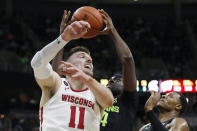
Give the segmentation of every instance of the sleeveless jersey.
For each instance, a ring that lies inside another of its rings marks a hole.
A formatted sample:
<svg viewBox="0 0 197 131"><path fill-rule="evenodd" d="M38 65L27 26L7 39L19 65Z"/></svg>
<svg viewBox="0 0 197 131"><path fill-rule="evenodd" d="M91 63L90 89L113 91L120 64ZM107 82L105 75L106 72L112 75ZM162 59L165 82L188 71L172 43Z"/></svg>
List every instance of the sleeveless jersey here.
<svg viewBox="0 0 197 131"><path fill-rule="evenodd" d="M62 78L62 82L61 86L58 90L50 100L40 108L39 114L40 122L40 131L83 131L81 130L88 131L98 131L100 130L99 126L101 117L100 108L96 101L96 100L93 94L90 90L89 88L80 91L72 89L72 88L65 78Z"/></svg>
<svg viewBox="0 0 197 131"><path fill-rule="evenodd" d="M104 113L104 115L101 121L100 127L100 131L132 131L133 123L134 125L134 120L137 108L138 102L138 95L136 91L131 92L129 91L124 91L122 95L118 96L117 99L116 98L112 107L105 108Z"/></svg>
<svg viewBox="0 0 197 131"><path fill-rule="evenodd" d="M152 125L150 123L146 125L145 126L142 131L154 131ZM172 119L162 122L162 124L164 127L168 124L171 123L173 119Z"/></svg>

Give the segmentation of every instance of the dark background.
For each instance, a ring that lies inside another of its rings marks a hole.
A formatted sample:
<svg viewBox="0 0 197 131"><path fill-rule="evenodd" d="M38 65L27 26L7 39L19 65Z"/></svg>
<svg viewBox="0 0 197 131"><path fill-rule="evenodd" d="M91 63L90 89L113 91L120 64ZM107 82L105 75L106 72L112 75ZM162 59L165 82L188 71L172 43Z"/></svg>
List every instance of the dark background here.
<svg viewBox="0 0 197 131"><path fill-rule="evenodd" d="M40 89L36 83L30 66L30 62L34 54L45 45L59 36L59 27L64 9L69 10L73 13L79 7L87 5L93 6L99 9L104 9L111 17L115 26L122 37L129 46L133 54L135 60L137 79L143 80L164 79L197 79L197 60L196 56L197 46L197 18L196 14L197 10L197 0L190 1L182 0L162 0L158 2L158 0L143 0L139 1L125 0L110 0L106 1L102 0L50 0L0 0L0 75L0 130L4 131L37 131L39 126L38 117L39 102L41 93ZM96 79L107 78L116 73L121 71L121 66L116 54L111 40L106 36L99 36L92 39L82 39L70 42L65 51L78 44L84 45L88 47L92 53L94 65L94 75ZM193 131L197 130L197 125L195 122L197 119L197 98L195 93L185 93L189 100L189 105L188 112L185 116L191 124ZM145 122L143 107L148 97L148 93L139 92L140 98L140 103L135 125L134 130L138 130Z"/></svg>

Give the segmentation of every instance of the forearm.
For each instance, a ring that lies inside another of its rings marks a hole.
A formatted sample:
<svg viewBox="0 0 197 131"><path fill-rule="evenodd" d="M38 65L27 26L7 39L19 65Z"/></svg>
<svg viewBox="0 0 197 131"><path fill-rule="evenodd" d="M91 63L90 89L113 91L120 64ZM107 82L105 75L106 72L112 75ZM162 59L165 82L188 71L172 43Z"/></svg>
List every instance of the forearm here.
<svg viewBox="0 0 197 131"><path fill-rule="evenodd" d="M115 28L111 30L110 36L114 43L120 60L121 60L122 66L124 89L131 91L135 91L136 89L136 80L135 65L133 57L131 52L128 46L125 42L120 36L116 29Z"/></svg>
<svg viewBox="0 0 197 131"><path fill-rule="evenodd" d="M65 46L67 42L65 42L65 41L61 39L61 36L59 37L55 40L47 45L35 54L32 60L31 61L31 65L34 70L35 77L36 76L38 77L36 78L44 79L50 76L51 72L51 67L49 63L55 56L58 52L60 50ZM46 69L48 70L45 70Z"/></svg>
<svg viewBox="0 0 197 131"><path fill-rule="evenodd" d="M151 110L146 113L146 114L149 120L152 125L154 130L157 131L168 131L168 129L163 126L163 125L156 116L154 112Z"/></svg>
<svg viewBox="0 0 197 131"><path fill-rule="evenodd" d="M101 85L101 84L91 77L89 77L86 83L87 85L93 93L97 101L103 109L104 108L111 107L113 105L114 99L114 98L110 90L107 88Z"/></svg>
<svg viewBox="0 0 197 131"><path fill-rule="evenodd" d="M39 51L42 57L44 58L43 63L44 64L46 64L50 62L56 55L68 42L64 41L61 37L60 35L57 39L47 45Z"/></svg>
<svg viewBox="0 0 197 131"><path fill-rule="evenodd" d="M61 77L60 70L59 72L58 68L60 61L64 60L63 59L64 49L63 47L57 54L53 60L52 62L52 66L53 70L59 74ZM65 19L69 17L69 15L67 16L67 14L65 18L64 16L66 15L64 13L60 27L60 35L63 33L64 29L66 27L65 24L67 22L63 20L67 20Z"/></svg>
<svg viewBox="0 0 197 131"><path fill-rule="evenodd" d="M125 58L131 58L132 58L131 61L132 59L132 62L134 62L133 60L133 57L129 48L125 42L120 36L116 29L114 27L111 31L110 36L114 43L119 57L121 61L122 62L123 62Z"/></svg>

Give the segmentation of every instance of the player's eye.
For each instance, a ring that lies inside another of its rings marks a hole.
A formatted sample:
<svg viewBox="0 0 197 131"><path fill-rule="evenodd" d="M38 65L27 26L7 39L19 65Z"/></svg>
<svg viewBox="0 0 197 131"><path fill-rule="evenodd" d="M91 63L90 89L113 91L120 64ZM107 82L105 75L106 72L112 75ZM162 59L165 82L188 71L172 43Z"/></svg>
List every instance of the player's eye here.
<svg viewBox="0 0 197 131"><path fill-rule="evenodd" d="M85 58L85 55L81 54L80 53L79 58Z"/></svg>
<svg viewBox="0 0 197 131"><path fill-rule="evenodd" d="M169 98L173 98L173 95L171 94L168 95Z"/></svg>
<svg viewBox="0 0 197 131"><path fill-rule="evenodd" d="M114 80L115 81L119 82L120 81L122 80L118 77L115 77Z"/></svg>
<svg viewBox="0 0 197 131"><path fill-rule="evenodd" d="M112 80L110 80L109 83L114 83L114 81Z"/></svg>

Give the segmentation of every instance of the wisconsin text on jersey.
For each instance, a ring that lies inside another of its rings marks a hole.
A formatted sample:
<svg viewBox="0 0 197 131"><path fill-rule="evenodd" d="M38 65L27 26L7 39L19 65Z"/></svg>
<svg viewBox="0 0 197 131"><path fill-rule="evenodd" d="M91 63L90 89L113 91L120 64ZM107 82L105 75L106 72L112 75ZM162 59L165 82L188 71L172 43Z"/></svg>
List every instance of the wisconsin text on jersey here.
<svg viewBox="0 0 197 131"><path fill-rule="evenodd" d="M94 109L94 103L92 101L86 100L86 99L73 96L67 95L62 94L62 101L68 102L80 105L86 106L91 108Z"/></svg>

